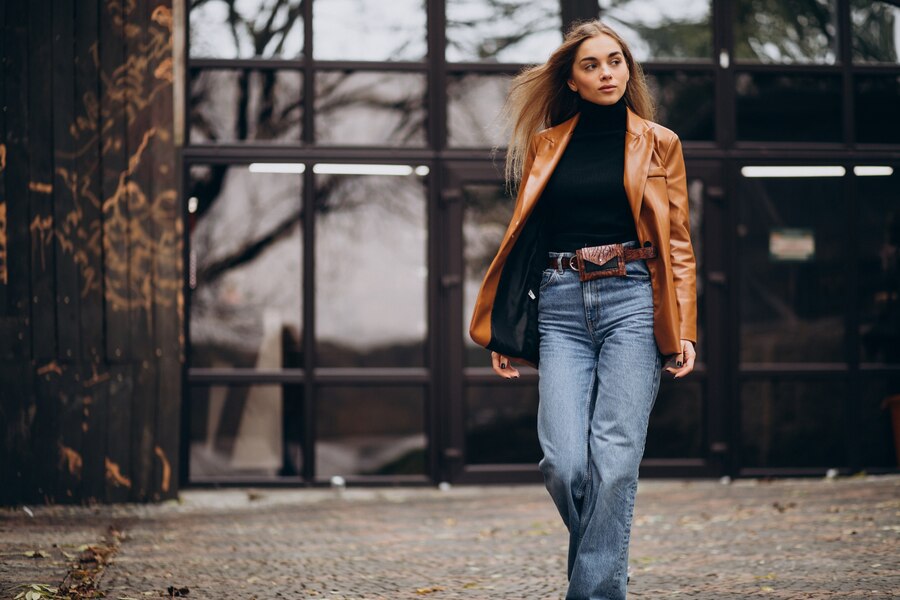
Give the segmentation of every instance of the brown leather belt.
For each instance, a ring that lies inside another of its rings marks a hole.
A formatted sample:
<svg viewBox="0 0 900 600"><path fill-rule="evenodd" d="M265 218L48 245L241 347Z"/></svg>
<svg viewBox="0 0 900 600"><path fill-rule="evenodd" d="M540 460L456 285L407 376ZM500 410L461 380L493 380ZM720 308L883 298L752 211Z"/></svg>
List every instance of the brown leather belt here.
<svg viewBox="0 0 900 600"><path fill-rule="evenodd" d="M648 246L637 248L624 248L622 244L610 244L606 245L578 249L574 257L549 258L548 263L548 268L556 268L571 269L578 272L582 281L611 276L626 276L625 263L639 259L655 258L658 250L653 246Z"/></svg>

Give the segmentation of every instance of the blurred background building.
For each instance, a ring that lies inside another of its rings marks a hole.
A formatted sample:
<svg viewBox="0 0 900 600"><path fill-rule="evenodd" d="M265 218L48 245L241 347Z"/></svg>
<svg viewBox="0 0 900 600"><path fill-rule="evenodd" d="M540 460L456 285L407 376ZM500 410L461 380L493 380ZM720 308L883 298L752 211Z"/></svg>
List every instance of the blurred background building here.
<svg viewBox="0 0 900 600"><path fill-rule="evenodd" d="M235 483L314 484L340 475L352 483L539 482L535 371L511 383L492 375L488 353L468 340L467 327L477 289L513 209L500 176L506 133L497 117L511 77L524 65L545 60L573 19L599 17L621 32L644 67L658 103L658 121L676 131L684 142L694 242L699 261L700 363L693 376L677 384L665 378L651 419L643 476L820 475L827 470L897 472L900 431L893 432L888 398L900 391L900 2L855 0L394 0L89 0L71 3L10 1L0 11L0 103L0 422L5 433L1 471L6 501L170 498L180 486Z"/></svg>

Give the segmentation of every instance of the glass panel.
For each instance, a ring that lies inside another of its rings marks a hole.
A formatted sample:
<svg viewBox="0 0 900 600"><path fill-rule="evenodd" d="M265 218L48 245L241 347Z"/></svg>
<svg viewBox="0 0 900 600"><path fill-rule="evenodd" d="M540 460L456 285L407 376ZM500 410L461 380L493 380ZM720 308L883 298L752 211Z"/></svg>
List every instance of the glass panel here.
<svg viewBox="0 0 900 600"><path fill-rule="evenodd" d="M426 114L425 101L426 79L424 74L372 72L321 72L316 74L316 137L319 144L402 146L422 147L426 145Z"/></svg>
<svg viewBox="0 0 900 600"><path fill-rule="evenodd" d="M844 440L847 429L842 406L848 389L844 381L746 381L741 387L741 467L839 467L847 464Z"/></svg>
<svg viewBox="0 0 900 600"><path fill-rule="evenodd" d="M302 259L301 176L292 174L251 173L247 166L197 165L191 167L188 191L190 251L189 269L190 297L190 344L189 367L272 369L302 366L301 341Z"/></svg>
<svg viewBox="0 0 900 600"><path fill-rule="evenodd" d="M757 73L737 73L736 78L737 102L736 111L738 140L834 142L842 140L840 76Z"/></svg>
<svg viewBox="0 0 900 600"><path fill-rule="evenodd" d="M854 62L867 62L896 63L900 62L900 6L886 2L867 0L851 0L852 43L853 57Z"/></svg>
<svg viewBox="0 0 900 600"><path fill-rule="evenodd" d="M900 75L866 75L854 74L855 90L854 102L855 106L856 140L862 143L900 144L900 119L887 117L895 114L900 103Z"/></svg>
<svg viewBox="0 0 900 600"><path fill-rule="evenodd" d="M863 380L860 397L861 426L857 438L860 444L860 462L862 467L897 467L900 463L900 376L894 375Z"/></svg>
<svg viewBox="0 0 900 600"><path fill-rule="evenodd" d="M192 387L190 391L190 474L193 479L212 476L296 476L302 473L302 446L303 386L257 385L214 385Z"/></svg>
<svg viewBox="0 0 900 600"><path fill-rule="evenodd" d="M660 386L659 393L650 417L645 454L645 458L705 458L704 445L704 404L703 381L670 381L664 373Z"/></svg>
<svg viewBox="0 0 900 600"><path fill-rule="evenodd" d="M265 0L190 0L190 56L196 58L242 58L265 57L296 58L303 53L303 37L302 0L280 0L273 2Z"/></svg>
<svg viewBox="0 0 900 600"><path fill-rule="evenodd" d="M426 470L427 444L424 416L425 393L422 389L412 387L328 386L319 389L316 407L316 476L321 479L337 475L395 475L424 474Z"/></svg>
<svg viewBox="0 0 900 600"><path fill-rule="evenodd" d="M542 455L537 435L538 390L536 385L530 386L499 387L495 385L466 386L466 412L465 422L466 434L466 464L532 464L536 467Z"/></svg>
<svg viewBox="0 0 900 600"><path fill-rule="evenodd" d="M559 0L539 0L531 2L485 2L481 0L447 0L446 5L446 59L451 62L543 63L562 41L562 26Z"/></svg>
<svg viewBox="0 0 900 600"><path fill-rule="evenodd" d="M693 74L680 71L664 73L647 74L647 80L657 104L657 121L676 132L682 140L715 140L715 95L714 76L710 74Z"/></svg>
<svg viewBox="0 0 900 600"><path fill-rule="evenodd" d="M900 364L900 165L895 165L891 176L862 176L856 178L858 204L860 213L858 281L860 316L860 359L864 362Z"/></svg>
<svg viewBox="0 0 900 600"><path fill-rule="evenodd" d="M742 178L739 182L740 222L738 226L740 271L741 339L741 361L757 363L825 362L845 360L844 335L844 318L847 292L844 262L846 243L840 181L832 178Z"/></svg>
<svg viewBox="0 0 900 600"><path fill-rule="evenodd" d="M427 258L427 187L425 179L415 176L316 175L316 250L317 264L315 280L316 306L316 344L318 365L325 367L419 367L425 365Z"/></svg>
<svg viewBox="0 0 900 600"><path fill-rule="evenodd" d="M514 203L504 192L502 183L495 184L471 184L463 187L463 248L464 270L463 301L463 334L465 358L463 363L468 367L491 367L490 353L473 342L470 337L468 331L477 295L485 273L499 247L513 212Z"/></svg>
<svg viewBox="0 0 900 600"><path fill-rule="evenodd" d="M422 60L426 55L426 0L392 0L389 5L379 0L329 0L313 2L313 24L314 56L320 60L410 61Z"/></svg>
<svg viewBox="0 0 900 600"><path fill-rule="evenodd" d="M836 60L838 39L836 13L837 0L736 0L735 5L735 22L734 39L736 59L756 62L785 64L800 63L834 64Z"/></svg>
<svg viewBox="0 0 900 600"><path fill-rule="evenodd" d="M687 0L676 2L665 0L599 0L600 18L623 37L638 61L700 59L710 61L713 53L712 47L711 0Z"/></svg>
<svg viewBox="0 0 900 600"><path fill-rule="evenodd" d="M219 143L245 141L263 141L271 143L299 143L303 113L302 73L294 71L258 71L212 69L192 71L190 107L190 143Z"/></svg>
<svg viewBox="0 0 900 600"><path fill-rule="evenodd" d="M501 126L499 115L509 88L510 78L506 76L468 74L448 77L447 93L448 97L448 147L484 147L505 146L509 136L509 129Z"/></svg>

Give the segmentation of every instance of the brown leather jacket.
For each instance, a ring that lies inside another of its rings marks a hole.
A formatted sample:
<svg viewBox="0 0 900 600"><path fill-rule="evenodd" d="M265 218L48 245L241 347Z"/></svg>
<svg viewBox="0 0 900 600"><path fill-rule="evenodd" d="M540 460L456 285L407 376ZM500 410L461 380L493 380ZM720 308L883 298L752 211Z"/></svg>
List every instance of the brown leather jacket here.
<svg viewBox="0 0 900 600"><path fill-rule="evenodd" d="M676 134L663 126L644 119L627 109L624 185L634 218L639 241L643 245L652 244L658 248L658 258L647 259L653 289L655 338L660 352L668 357L681 351L680 339L696 342L696 263L690 236L689 209L682 145ZM470 336L478 344L512 358L536 365L538 361L537 298L540 276L548 260L537 218L529 220L542 193L569 140L580 115L533 135L525 161L514 213L498 251L486 274L476 301L470 328Z"/></svg>

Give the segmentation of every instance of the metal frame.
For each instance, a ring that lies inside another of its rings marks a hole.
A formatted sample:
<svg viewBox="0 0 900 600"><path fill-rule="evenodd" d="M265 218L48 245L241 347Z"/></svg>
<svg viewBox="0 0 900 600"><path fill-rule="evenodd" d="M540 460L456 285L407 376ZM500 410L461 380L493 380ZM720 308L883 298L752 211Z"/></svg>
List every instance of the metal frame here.
<svg viewBox="0 0 900 600"><path fill-rule="evenodd" d="M447 76L462 74L515 74L522 64L448 63L445 59L445 0L425 0L427 16L427 57L419 62L322 61L314 58L312 0L304 1L304 53L300 59L198 59L186 52L184 108L186 135L190 129L190 76L196 69L288 69L302 72L304 99L302 137L295 145L185 144L180 155L184 182L193 163L238 164L254 160L371 162L428 164L428 255L426 367L408 369L322 369L315 364L315 257L314 180L311 168L304 173L302 199L305 214L303 236L303 345L306 362L303 368L271 372L184 368L183 381L181 485L322 485L314 476L316 394L319 384L364 385L375 384L421 386L425 393L425 431L429 441L426 477L350 478L351 483L419 484L430 481L538 481L535 467L514 465L463 466L460 444L464 436L461 408L464 383L495 383L489 370L462 367L461 294L462 251L456 230L462 223L459 183L453 173L462 169L475 176L497 176L484 148L447 148ZM717 336L708 363L719 373L708 380L711 462L700 459L646 460L644 472L654 475L697 476L711 475L818 474L807 469L742 469L738 449L740 437L739 383L753 377L847 377L852 386L864 375L897 372L900 367L862 365L850 355L836 374L835 365L771 366L740 366L738 360L739 301L736 281L739 267L732 233L737 222L735 195L739 164L762 160L772 165L834 160L846 165L860 161L900 162L900 145L858 144L855 140L853 77L859 74L900 75L900 65L858 65L851 62L850 0L837 0L838 58L836 64L781 65L734 61L733 3L728 0L711 0L712 54L708 61L648 62L642 65L648 74L678 71L711 73L715 89L714 142L684 142L687 161L718 171L722 179L708 192L723 230L722 238L707 239L708 265L716 268L707 290L721 296L708 316L708 337ZM288 383L304 385L304 460L302 477L260 481L248 479L191 480L188 474L190 385L213 383ZM427 146L420 148L353 147L315 145L315 73L324 70L422 73L427 79ZM834 144L736 141L736 72L834 74L841 77L842 123L843 141ZM597 2L562 0L564 16L596 18ZM848 176L843 189L848 218L855 218L854 183ZM858 328L856 299L849 301L846 316L852 342ZM190 45L189 9L184 12L187 49ZM720 50L731 58L728 69L717 63ZM857 258L856 250L846 258L849 268ZM189 344L189 320L185 318L185 341ZM537 377L525 373L519 385ZM185 280L186 315L190 297ZM186 238L184 253L186 261L190 250ZM852 418L849 397L844 405Z"/></svg>

